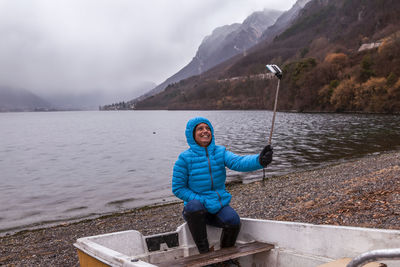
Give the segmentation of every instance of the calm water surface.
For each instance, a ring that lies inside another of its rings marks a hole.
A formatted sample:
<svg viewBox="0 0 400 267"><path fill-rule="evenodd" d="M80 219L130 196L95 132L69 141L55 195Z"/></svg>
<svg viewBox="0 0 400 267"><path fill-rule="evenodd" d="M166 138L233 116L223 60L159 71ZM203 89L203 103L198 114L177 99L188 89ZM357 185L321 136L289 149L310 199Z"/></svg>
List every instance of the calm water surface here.
<svg viewBox="0 0 400 267"><path fill-rule="evenodd" d="M266 111L152 111L102 112L87 112L9 113L0 113L0 234L41 224L88 217L150 204L175 200L171 192L171 174L173 165L180 152L187 148L184 132L187 120L195 116L205 116L212 121L215 131L216 143L238 154L259 153L266 143L271 125L272 112ZM356 158L373 153L400 149L400 116L382 115L318 114L278 113L273 137L274 161L267 169L266 176L274 176ZM228 180L239 180L247 182L262 178L262 170L245 174L228 171Z"/></svg>

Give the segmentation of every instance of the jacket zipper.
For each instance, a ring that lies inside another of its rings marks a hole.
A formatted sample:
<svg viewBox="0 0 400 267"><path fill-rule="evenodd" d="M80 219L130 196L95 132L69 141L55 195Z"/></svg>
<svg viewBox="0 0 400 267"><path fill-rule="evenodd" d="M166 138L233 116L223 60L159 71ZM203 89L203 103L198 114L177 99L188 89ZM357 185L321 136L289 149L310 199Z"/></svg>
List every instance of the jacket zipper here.
<svg viewBox="0 0 400 267"><path fill-rule="evenodd" d="M206 149L206 154L208 162L210 175L211 181L211 190L214 190L213 185L213 179L211 167L211 163L210 161L208 151L206 146L205 151ZM221 196L220 195L216 190L215 192L217 193L219 202L220 202L221 208L222 208Z"/></svg>

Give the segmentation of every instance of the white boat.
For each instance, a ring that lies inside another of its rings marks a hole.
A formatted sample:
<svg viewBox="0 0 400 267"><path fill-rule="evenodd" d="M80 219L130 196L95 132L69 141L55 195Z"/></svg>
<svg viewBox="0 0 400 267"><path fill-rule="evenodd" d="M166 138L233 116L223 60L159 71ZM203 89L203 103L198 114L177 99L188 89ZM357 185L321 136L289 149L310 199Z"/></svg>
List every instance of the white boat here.
<svg viewBox="0 0 400 267"><path fill-rule="evenodd" d="M237 257L241 267L259 267L263 266L276 267L347 266L363 266L358 263L364 261L378 260L390 267L400 266L400 230L394 230L326 225L317 225L304 223L264 220L241 218L242 227L234 250L220 254L208 260L207 264ZM74 245L77 248L81 267L92 266L126 266L139 267L162 266L201 266L206 262L200 258L206 259L208 254L202 254L195 256L198 252L186 223L177 228L176 232L171 232L148 236L143 236L140 232L133 230L88 237L79 238ZM215 248L214 254L219 251L219 239L222 229L207 226L209 244ZM194 258L198 257L198 259L189 264L183 263L183 259ZM251 251L240 250L241 247L248 247ZM366 266L386 266L371 263ZM349 263L352 258L365 254ZM381 255L386 255L387 259L381 260ZM264 246L258 246L254 244L264 244Z"/></svg>

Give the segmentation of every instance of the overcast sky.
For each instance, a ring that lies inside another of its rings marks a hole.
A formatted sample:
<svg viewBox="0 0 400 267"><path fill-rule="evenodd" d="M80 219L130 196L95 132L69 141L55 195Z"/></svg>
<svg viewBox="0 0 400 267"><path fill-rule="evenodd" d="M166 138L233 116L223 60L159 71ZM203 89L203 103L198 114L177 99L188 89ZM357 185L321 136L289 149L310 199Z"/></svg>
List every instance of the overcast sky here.
<svg viewBox="0 0 400 267"><path fill-rule="evenodd" d="M296 0L116 0L0 0L0 86L25 88L42 95L64 92L74 93L101 90L126 90L144 82L153 82L159 84L189 63L204 37L210 34L214 28L224 25L243 21L250 13L267 8L281 10L288 10Z"/></svg>

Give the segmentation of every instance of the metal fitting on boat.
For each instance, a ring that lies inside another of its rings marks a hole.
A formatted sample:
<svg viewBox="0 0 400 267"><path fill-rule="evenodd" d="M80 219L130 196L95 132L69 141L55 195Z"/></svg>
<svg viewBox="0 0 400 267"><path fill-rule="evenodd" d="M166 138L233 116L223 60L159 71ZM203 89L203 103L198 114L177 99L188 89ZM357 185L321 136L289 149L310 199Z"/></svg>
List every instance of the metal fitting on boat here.
<svg viewBox="0 0 400 267"><path fill-rule="evenodd" d="M370 251L362 254L354 258L351 262L347 264L347 267L360 267L370 262L381 260L400 260L400 248L396 248L394 249L383 249Z"/></svg>

